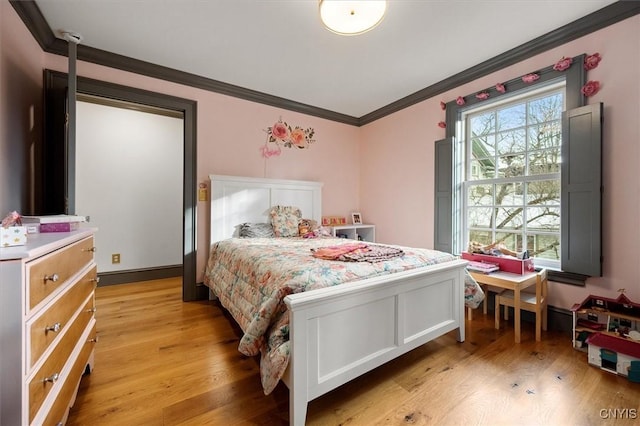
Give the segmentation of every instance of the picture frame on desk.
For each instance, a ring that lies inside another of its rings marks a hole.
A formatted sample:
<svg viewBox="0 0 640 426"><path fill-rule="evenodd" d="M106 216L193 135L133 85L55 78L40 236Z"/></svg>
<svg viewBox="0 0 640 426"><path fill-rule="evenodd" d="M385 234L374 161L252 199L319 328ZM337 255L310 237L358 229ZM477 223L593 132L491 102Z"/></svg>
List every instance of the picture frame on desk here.
<svg viewBox="0 0 640 426"><path fill-rule="evenodd" d="M358 212L353 212L352 215L352 224L357 225L362 224L362 217L360 213Z"/></svg>

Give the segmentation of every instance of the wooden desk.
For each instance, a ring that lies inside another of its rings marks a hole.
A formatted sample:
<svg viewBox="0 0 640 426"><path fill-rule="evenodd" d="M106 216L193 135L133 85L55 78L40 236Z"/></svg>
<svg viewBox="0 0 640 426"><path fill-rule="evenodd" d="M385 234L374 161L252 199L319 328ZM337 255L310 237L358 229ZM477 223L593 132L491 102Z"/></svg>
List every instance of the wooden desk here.
<svg viewBox="0 0 640 426"><path fill-rule="evenodd" d="M482 286L490 286L497 287L514 291L514 316L515 342L520 344L521 338L521 328L520 293L522 289L529 287L537 284L537 273L533 272L522 275L504 272L495 272L490 274L486 274L469 271L470 275ZM486 315L486 309L487 303L485 290L484 312Z"/></svg>

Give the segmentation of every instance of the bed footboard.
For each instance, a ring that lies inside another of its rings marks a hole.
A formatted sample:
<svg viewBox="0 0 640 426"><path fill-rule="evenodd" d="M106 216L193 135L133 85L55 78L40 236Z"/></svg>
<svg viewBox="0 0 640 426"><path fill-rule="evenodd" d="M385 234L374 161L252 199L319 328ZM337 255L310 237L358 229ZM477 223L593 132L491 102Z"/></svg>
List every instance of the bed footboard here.
<svg viewBox="0 0 640 426"><path fill-rule="evenodd" d="M285 301L291 312L290 325L291 353L288 381L290 392L290 425L305 425L307 403L321 395L421 345L453 330L458 329L458 341L464 341L464 275L465 261L456 261L405 272L287 296Z"/></svg>

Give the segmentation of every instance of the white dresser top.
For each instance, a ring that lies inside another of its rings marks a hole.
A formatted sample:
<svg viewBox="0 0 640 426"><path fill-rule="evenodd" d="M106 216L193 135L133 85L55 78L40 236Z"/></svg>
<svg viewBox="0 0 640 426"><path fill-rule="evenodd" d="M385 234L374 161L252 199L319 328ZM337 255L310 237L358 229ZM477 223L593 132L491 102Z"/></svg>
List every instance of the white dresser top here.
<svg viewBox="0 0 640 426"><path fill-rule="evenodd" d="M36 233L27 235L27 244L22 246L0 247L0 261L13 260L35 257L48 253L62 246L67 245L84 238L95 233L96 228L82 228L75 231L65 232Z"/></svg>

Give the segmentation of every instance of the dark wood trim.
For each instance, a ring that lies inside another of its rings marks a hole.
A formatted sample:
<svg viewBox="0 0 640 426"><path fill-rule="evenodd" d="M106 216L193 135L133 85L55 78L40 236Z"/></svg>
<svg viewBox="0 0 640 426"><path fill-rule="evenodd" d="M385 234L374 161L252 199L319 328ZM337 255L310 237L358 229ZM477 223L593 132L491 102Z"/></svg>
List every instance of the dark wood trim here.
<svg viewBox="0 0 640 426"><path fill-rule="evenodd" d="M606 27L640 13L640 1L619 1L566 25L470 68L377 110L365 115L360 118L360 125L366 124L425 100L495 72L553 48L560 46L573 40Z"/></svg>
<svg viewBox="0 0 640 426"><path fill-rule="evenodd" d="M234 97L254 102L273 106L355 126L359 124L358 118L279 97L166 67L139 60L80 44L78 48L78 60L89 62L121 70L139 74ZM41 12L33 0L10 0L12 5L45 52L67 56L67 44L64 40L57 38L46 22Z"/></svg>
<svg viewBox="0 0 640 426"><path fill-rule="evenodd" d="M197 133L197 105L195 101L121 85L82 77L77 77L77 89L80 94L108 98L183 112L184 126L183 204L183 301L189 301L206 299L208 294L207 290L196 284L196 215L197 203L196 199L197 159ZM45 79L55 78L65 84L67 80L66 74L57 71L45 70Z"/></svg>
<svg viewBox="0 0 640 426"><path fill-rule="evenodd" d="M640 13L640 2L628 0L616 2L586 16L459 73L359 118L335 112L275 96L168 68L82 45L78 45L78 59L117 69L128 71L234 97L351 125L362 126L420 102L529 58L535 55L616 23ZM45 52L62 55L67 55L66 41L56 38L33 0L9 0L29 30Z"/></svg>
<svg viewBox="0 0 640 426"><path fill-rule="evenodd" d="M170 110L163 108L154 107L149 105L145 105L128 102L107 98L83 94L79 93L77 96L77 100L79 101L111 107L129 109L135 111L159 115L173 118L182 119L183 115L181 111Z"/></svg>
<svg viewBox="0 0 640 426"><path fill-rule="evenodd" d="M179 277L182 276L183 270L182 265L173 265L168 266L131 270L98 273L100 287L119 284L153 280L159 279Z"/></svg>
<svg viewBox="0 0 640 426"><path fill-rule="evenodd" d="M57 53L61 55L65 55L66 48L66 42L61 39L57 40L54 34L46 21L39 8L33 0L22 1L20 0L9 0L9 1L27 28L32 34L34 38L39 44L43 51L48 51L49 47L54 43L63 45L63 48Z"/></svg>
<svg viewBox="0 0 640 426"><path fill-rule="evenodd" d="M579 286L585 286L587 280L590 276L573 273L561 271L556 271L548 269L548 277L549 281L557 282L565 284L569 284Z"/></svg>

